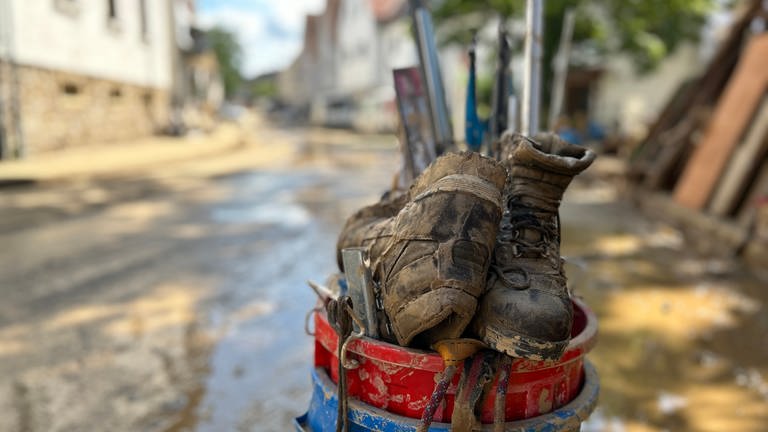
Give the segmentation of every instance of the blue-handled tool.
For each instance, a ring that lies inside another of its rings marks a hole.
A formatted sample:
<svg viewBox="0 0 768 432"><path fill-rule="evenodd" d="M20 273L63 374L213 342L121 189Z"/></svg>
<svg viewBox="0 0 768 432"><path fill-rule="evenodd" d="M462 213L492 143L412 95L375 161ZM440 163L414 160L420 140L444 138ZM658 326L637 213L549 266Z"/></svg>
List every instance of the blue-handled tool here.
<svg viewBox="0 0 768 432"><path fill-rule="evenodd" d="M476 35L474 35L469 50L469 75L465 111L465 138L468 148L473 151L479 151L482 145L486 129L486 123L479 118L477 111L476 82Z"/></svg>

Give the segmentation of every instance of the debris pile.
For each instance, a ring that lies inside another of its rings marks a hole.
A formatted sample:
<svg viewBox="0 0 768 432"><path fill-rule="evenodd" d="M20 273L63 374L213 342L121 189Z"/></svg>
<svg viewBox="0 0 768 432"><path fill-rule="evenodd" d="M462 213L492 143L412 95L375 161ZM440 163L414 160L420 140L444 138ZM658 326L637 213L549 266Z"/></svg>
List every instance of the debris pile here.
<svg viewBox="0 0 768 432"><path fill-rule="evenodd" d="M670 101L650 129L648 135L631 156L630 179L644 195L639 201L655 212L661 211L696 232L692 239L710 238L708 245L699 241L701 248L728 254L745 253L747 257L765 263L768 249L768 237L760 234L760 227L766 225L768 194L768 56L768 35L758 24L768 17L762 1L749 2L732 26L729 34L704 73L697 79L684 85ZM702 230L710 235L700 236Z"/></svg>

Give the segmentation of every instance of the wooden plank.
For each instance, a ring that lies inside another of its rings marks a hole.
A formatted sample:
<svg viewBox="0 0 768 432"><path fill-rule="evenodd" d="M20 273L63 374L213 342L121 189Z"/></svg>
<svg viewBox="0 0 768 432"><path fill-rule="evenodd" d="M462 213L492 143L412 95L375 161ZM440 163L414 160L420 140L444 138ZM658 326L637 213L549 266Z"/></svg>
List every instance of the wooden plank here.
<svg viewBox="0 0 768 432"><path fill-rule="evenodd" d="M757 114L751 124L742 145L736 149L713 196L709 209L711 213L720 216L726 216L732 213L749 184L748 183L754 176L755 172L764 156L768 146L768 98L764 97Z"/></svg>
<svg viewBox="0 0 768 432"><path fill-rule="evenodd" d="M727 38L720 45L715 55L702 75L694 82L686 84L671 98L650 128L646 136L631 155L631 168L638 178L642 179L648 166L654 163L659 151L658 147L665 145L659 138L664 133L668 131L684 119L689 109L702 106L711 106L716 103L734 68L739 59L745 35L754 18L762 12L762 0L753 0L746 5L730 27Z"/></svg>
<svg viewBox="0 0 768 432"><path fill-rule="evenodd" d="M760 171L752 185L746 199L744 200L738 213L739 224L746 227L753 223L754 217L758 202L760 199L768 196L768 160L764 159Z"/></svg>
<svg viewBox="0 0 768 432"><path fill-rule="evenodd" d="M743 52L741 59L716 107L710 124L700 144L694 152L675 189L674 198L680 204L693 209L701 210L706 206L717 182L723 171L731 155L764 95L768 81L768 34L762 34L751 39Z"/></svg>

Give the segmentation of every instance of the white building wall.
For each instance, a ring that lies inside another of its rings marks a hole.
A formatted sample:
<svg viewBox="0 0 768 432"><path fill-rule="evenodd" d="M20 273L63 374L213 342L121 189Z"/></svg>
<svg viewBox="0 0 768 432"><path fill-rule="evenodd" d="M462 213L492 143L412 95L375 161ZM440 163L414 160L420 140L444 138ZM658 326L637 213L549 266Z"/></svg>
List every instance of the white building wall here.
<svg viewBox="0 0 768 432"><path fill-rule="evenodd" d="M298 106L308 103L306 92L305 83L303 75L303 63L301 57L297 57L289 67L280 72L277 79L278 93L283 102L293 105Z"/></svg>
<svg viewBox="0 0 768 432"><path fill-rule="evenodd" d="M168 0L146 0L146 7L148 30L146 37L141 33L140 0L115 0L117 18L112 21L108 18L108 0L3 0L12 2L14 51L17 60L20 64L70 72L105 79L158 88L169 88L171 81L171 52L172 46Z"/></svg>
<svg viewBox="0 0 768 432"><path fill-rule="evenodd" d="M336 75L336 59L335 59L333 35L335 22L334 24L327 12L319 18L318 23L317 45L318 53L318 67L319 93L325 95L333 91L335 85Z"/></svg>
<svg viewBox="0 0 768 432"><path fill-rule="evenodd" d="M337 88L342 93L362 91L368 89L376 84L378 61L377 63L378 48L376 31L377 27L375 18L368 2L356 0L347 0L342 2L339 23L338 45L340 62L338 68L339 79Z"/></svg>

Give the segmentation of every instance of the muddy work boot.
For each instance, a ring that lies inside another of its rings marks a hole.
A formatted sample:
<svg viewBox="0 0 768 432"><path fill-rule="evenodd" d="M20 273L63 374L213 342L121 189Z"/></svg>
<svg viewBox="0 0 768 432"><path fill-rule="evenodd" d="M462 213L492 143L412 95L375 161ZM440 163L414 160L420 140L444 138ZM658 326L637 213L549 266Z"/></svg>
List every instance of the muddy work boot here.
<svg viewBox="0 0 768 432"><path fill-rule="evenodd" d="M558 211L562 196L573 177L588 167L594 160L595 154L586 148L569 144L552 134L539 134L533 140L518 134L509 134L502 138L502 161L509 169L509 181L505 188L506 206L493 255L493 261L488 281L488 291L481 299L477 314L471 328L486 343L494 349L512 356L538 360L559 359L569 342L573 315L560 253L560 227Z"/></svg>
<svg viewBox="0 0 768 432"><path fill-rule="evenodd" d="M392 235L392 224L397 213L405 206L408 197L406 193L387 192L378 203L363 208L348 218L339 236L337 243L337 262L340 270L344 271L341 252L343 248L356 247L366 247L368 257L376 257L380 256L387 242Z"/></svg>
<svg viewBox="0 0 768 432"><path fill-rule="evenodd" d="M502 213L502 190L507 177L505 168L495 161L475 153L451 153L440 157L417 178L408 193L408 202L392 221L390 237L383 252L378 256L371 254L375 278L380 287L384 310L389 320L386 332L401 345L415 344L426 347L438 341L461 336L476 311L477 299L485 289L488 268Z"/></svg>

